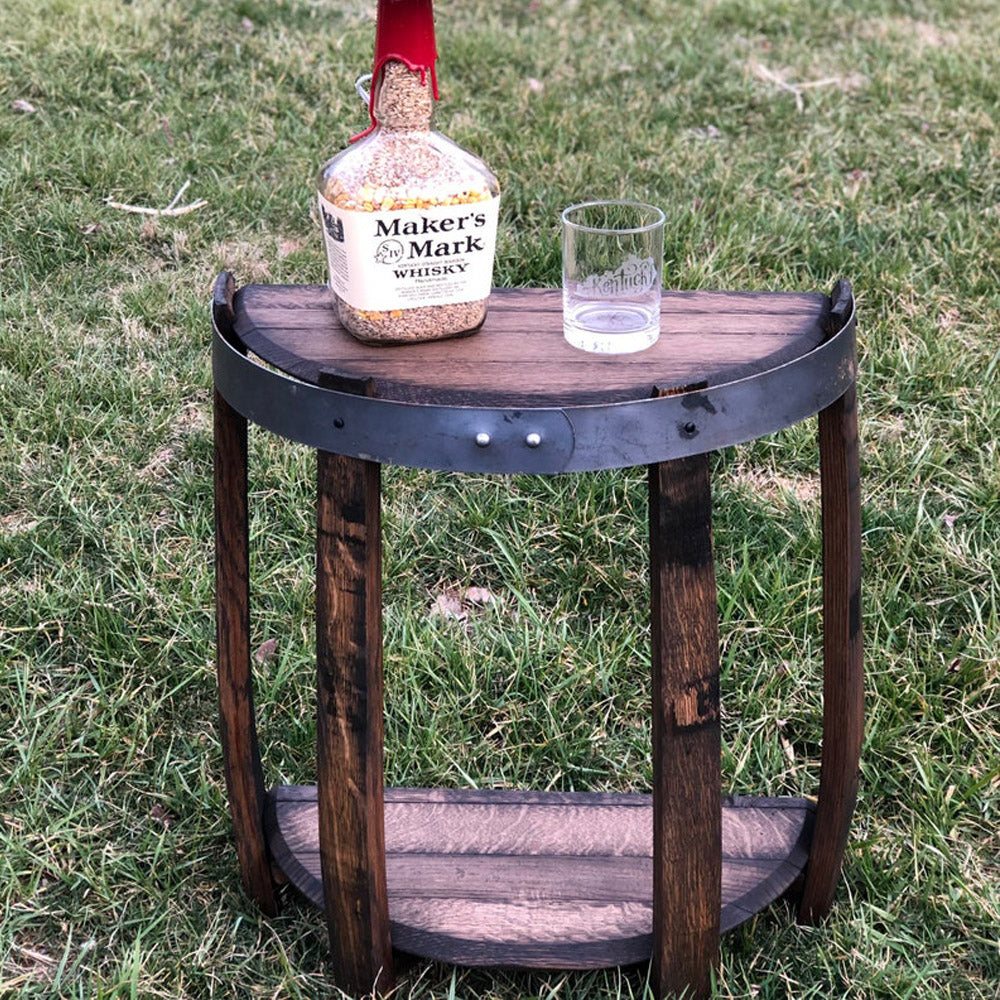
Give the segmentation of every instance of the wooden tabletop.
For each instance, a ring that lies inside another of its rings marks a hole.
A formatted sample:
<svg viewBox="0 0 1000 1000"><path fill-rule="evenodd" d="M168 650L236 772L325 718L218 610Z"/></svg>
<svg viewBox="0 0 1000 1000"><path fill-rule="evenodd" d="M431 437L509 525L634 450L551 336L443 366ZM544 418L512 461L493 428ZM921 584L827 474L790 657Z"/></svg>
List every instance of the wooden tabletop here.
<svg viewBox="0 0 1000 1000"><path fill-rule="evenodd" d="M666 389L706 382L710 387L762 372L806 354L822 342L829 332L830 298L819 293L665 292L662 301L660 338L654 346L636 354L607 356L586 353L567 344L562 335L562 292L551 289L494 289L484 327L469 337L419 344L370 346L353 339L337 321L329 290L324 286L247 285L237 291L234 303L236 334L253 354L289 375L315 385L321 384L321 373L373 380L378 398L443 405L498 407L572 406L648 399L655 386Z"/></svg>

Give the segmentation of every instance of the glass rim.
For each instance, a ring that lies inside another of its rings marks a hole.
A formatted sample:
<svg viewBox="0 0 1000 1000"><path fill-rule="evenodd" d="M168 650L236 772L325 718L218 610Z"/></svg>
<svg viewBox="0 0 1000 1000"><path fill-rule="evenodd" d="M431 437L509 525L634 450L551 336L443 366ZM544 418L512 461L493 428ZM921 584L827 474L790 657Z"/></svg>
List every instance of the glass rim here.
<svg viewBox="0 0 1000 1000"><path fill-rule="evenodd" d="M577 231L608 234L636 234L654 230L665 223L665 213L658 207L648 203L626 199L596 199L570 205L562 210L561 217L563 224ZM654 220L638 226L620 227L597 226L580 223L569 218L569 213L599 206L619 206L645 210L654 213Z"/></svg>

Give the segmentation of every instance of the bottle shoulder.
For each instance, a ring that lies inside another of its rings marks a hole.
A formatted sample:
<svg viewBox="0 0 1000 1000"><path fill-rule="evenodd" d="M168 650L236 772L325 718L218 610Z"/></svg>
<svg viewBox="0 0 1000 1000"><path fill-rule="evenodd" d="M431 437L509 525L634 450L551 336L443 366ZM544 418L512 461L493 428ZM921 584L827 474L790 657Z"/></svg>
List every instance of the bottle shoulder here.
<svg viewBox="0 0 1000 1000"><path fill-rule="evenodd" d="M494 174L482 160L436 130L393 130L377 127L373 132L333 157L322 166L318 179L319 192L328 200L347 208L357 207L370 210L373 201L385 202L387 207L408 207L410 202L442 203L456 197L462 200L485 200L499 195L499 184Z"/></svg>

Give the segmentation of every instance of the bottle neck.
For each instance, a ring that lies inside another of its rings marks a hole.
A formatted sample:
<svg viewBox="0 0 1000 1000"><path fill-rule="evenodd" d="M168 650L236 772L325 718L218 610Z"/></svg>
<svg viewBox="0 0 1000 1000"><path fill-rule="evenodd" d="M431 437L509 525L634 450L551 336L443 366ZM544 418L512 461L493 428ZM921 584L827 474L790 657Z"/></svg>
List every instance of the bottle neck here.
<svg viewBox="0 0 1000 1000"><path fill-rule="evenodd" d="M375 86L373 101L374 119L381 128L391 131L430 131L434 102L431 73L423 69L414 71L398 60L388 60L382 68Z"/></svg>

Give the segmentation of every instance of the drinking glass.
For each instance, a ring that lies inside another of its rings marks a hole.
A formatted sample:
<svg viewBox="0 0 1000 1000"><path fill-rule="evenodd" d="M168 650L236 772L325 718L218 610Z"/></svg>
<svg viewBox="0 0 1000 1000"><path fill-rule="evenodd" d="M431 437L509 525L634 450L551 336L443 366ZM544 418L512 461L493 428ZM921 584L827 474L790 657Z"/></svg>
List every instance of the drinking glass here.
<svg viewBox="0 0 1000 1000"><path fill-rule="evenodd" d="M563 306L565 339L573 346L591 352L609 354L630 353L646 349L657 341L660 328L664 213L655 206L627 200L597 200L571 206L562 211Z"/></svg>

